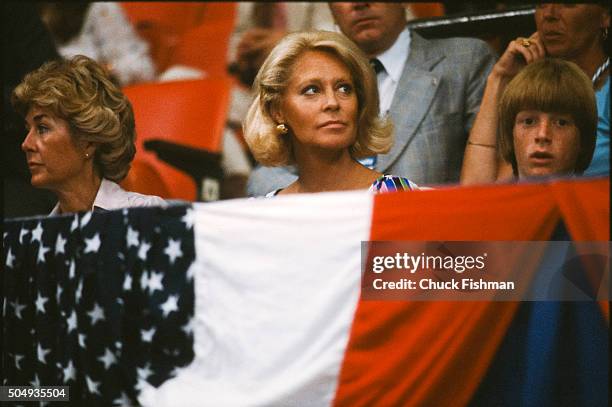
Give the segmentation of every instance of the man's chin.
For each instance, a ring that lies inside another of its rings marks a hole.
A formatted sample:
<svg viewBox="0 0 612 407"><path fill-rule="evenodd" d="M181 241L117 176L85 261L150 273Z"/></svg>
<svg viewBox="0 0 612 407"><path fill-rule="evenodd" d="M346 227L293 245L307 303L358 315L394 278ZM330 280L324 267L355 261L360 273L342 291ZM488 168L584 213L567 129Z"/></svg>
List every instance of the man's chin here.
<svg viewBox="0 0 612 407"><path fill-rule="evenodd" d="M362 29L353 37L355 44L356 42L361 49L370 47L374 44L378 43L380 41L381 33L379 29L372 27L373 28Z"/></svg>

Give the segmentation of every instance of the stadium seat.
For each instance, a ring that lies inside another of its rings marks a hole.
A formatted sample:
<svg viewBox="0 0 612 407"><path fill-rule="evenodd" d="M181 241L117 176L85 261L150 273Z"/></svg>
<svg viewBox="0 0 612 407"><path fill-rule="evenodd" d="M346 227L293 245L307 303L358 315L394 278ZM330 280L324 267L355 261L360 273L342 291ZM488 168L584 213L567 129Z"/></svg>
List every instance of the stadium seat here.
<svg viewBox="0 0 612 407"><path fill-rule="evenodd" d="M204 8L201 18L198 22L198 24L223 22L232 26L233 27L235 23L237 4L236 2L206 2Z"/></svg>
<svg viewBox="0 0 612 407"><path fill-rule="evenodd" d="M131 164L127 177L119 184L126 190L149 195L156 195L165 198L170 198L170 193L163 178L153 164L142 158L134 160Z"/></svg>
<svg viewBox="0 0 612 407"><path fill-rule="evenodd" d="M196 186L192 177L157 158L153 152L145 150L144 142L150 140L162 140L219 154L222 147L222 137L226 120L231 80L227 78L208 78L195 80L136 84L122 89L133 105L136 122L137 139L136 144L137 148L136 159L141 158L150 162L160 174L168 188L170 198L194 201L198 198L196 194Z"/></svg>
<svg viewBox="0 0 612 407"><path fill-rule="evenodd" d="M189 29L198 25L202 19L206 4L202 2L121 2L122 6L139 35L149 44L151 56L156 65L157 71L162 73L169 65L169 59L181 35Z"/></svg>
<svg viewBox="0 0 612 407"><path fill-rule="evenodd" d="M227 58L229 39L234 26L226 21L217 21L213 22L207 22L189 30L180 36L168 62L169 66L176 65L185 65L197 68L206 72L208 76L227 76Z"/></svg>
<svg viewBox="0 0 612 407"><path fill-rule="evenodd" d="M445 14L444 4L440 2L431 2L427 3L410 3L409 6L412 13L416 19L437 17L444 16Z"/></svg>

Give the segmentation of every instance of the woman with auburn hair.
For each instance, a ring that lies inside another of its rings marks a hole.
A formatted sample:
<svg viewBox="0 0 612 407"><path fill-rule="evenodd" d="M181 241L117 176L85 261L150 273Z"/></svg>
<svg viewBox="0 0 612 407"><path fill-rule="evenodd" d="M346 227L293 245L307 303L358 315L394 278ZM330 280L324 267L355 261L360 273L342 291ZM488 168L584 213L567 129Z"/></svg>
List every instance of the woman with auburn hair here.
<svg viewBox="0 0 612 407"><path fill-rule="evenodd" d="M24 79L15 89L12 95L13 106L25 119L28 133L22 144L31 174L32 186L48 189L57 194L58 202L51 214L93 210L107 210L135 206L165 205L165 201L157 196L150 196L124 191L118 184L127 174L135 154L135 124L131 104L121 91L111 80L103 67L88 57L78 55L69 60L48 62L36 70L26 75Z"/></svg>
<svg viewBox="0 0 612 407"><path fill-rule="evenodd" d="M255 98L248 112L244 125L245 138L256 160L266 166L297 165L298 178L295 182L268 195L362 189L369 188L372 192L419 189L415 184L404 178L378 173L360 164L357 159L389 151L392 143L392 123L386 118L379 118L378 92L374 72L361 50L341 34L324 31L290 33L275 47L264 62L254 82Z"/></svg>
<svg viewBox="0 0 612 407"><path fill-rule="evenodd" d="M499 107L500 127L499 142L501 155L512 167L514 175L520 179L527 178L555 176L569 176L582 174L588 167L591 162L595 146L597 123L597 110L594 91L590 80L576 64L556 58L546 58L533 63L524 68L507 86L501 97Z"/></svg>

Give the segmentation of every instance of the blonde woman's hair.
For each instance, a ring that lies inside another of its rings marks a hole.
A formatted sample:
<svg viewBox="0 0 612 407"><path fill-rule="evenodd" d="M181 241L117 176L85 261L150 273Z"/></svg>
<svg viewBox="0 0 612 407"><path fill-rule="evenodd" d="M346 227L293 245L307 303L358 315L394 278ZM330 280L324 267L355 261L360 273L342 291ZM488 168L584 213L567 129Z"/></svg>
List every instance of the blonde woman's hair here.
<svg viewBox="0 0 612 407"><path fill-rule="evenodd" d="M33 106L50 110L57 117L65 120L70 124L71 136L77 140L89 141L95 144L94 166L101 177L118 182L125 178L135 154L135 126L133 110L129 101L118 87L113 83L105 69L95 61L85 56L78 55L68 60L54 61L47 62L38 69L27 74L21 83L17 86L12 95L13 106L24 118Z"/></svg>
<svg viewBox="0 0 612 407"><path fill-rule="evenodd" d="M580 174L589 166L594 152L598 117L595 96L592 82L578 66L571 62L556 58L547 58L527 65L509 82L500 99L499 107L499 139L500 153L504 159L512 164L514 174L518 175L517 161L515 155L513 133L516 115L523 110L533 110L569 114L574 120L579 131L580 149L575 168L575 173Z"/></svg>
<svg viewBox="0 0 612 407"><path fill-rule="evenodd" d="M279 133L272 115L273 109L280 109L282 99L296 62L301 55L308 51L318 51L327 53L333 56L346 66L351 74L358 101L357 135L355 143L350 147L350 153L355 159L388 152L393 142L392 137L393 126L389 118L379 118L379 98L375 74L365 55L356 45L342 34L326 31L309 31L289 34L281 40L266 59L256 77L253 87L256 96L248 111L243 130L245 138L256 160L265 166L281 166L295 163L290 134L283 135Z"/></svg>

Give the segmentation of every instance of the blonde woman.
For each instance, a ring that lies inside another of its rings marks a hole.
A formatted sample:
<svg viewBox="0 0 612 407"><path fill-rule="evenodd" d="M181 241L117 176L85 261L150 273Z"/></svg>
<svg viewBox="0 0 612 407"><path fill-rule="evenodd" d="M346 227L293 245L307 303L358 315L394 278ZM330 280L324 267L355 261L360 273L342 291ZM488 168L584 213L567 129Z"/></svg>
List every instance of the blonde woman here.
<svg viewBox="0 0 612 407"><path fill-rule="evenodd" d="M392 145L392 123L386 118L379 118L378 92L374 72L361 50L341 34L324 31L290 33L274 48L263 64L254 82L256 97L248 112L244 127L245 138L256 160L266 166L296 165L299 179L285 187L271 192L267 195L365 189L375 192L418 189L416 185L407 179L377 172L360 164L357 159L387 152Z"/></svg>

